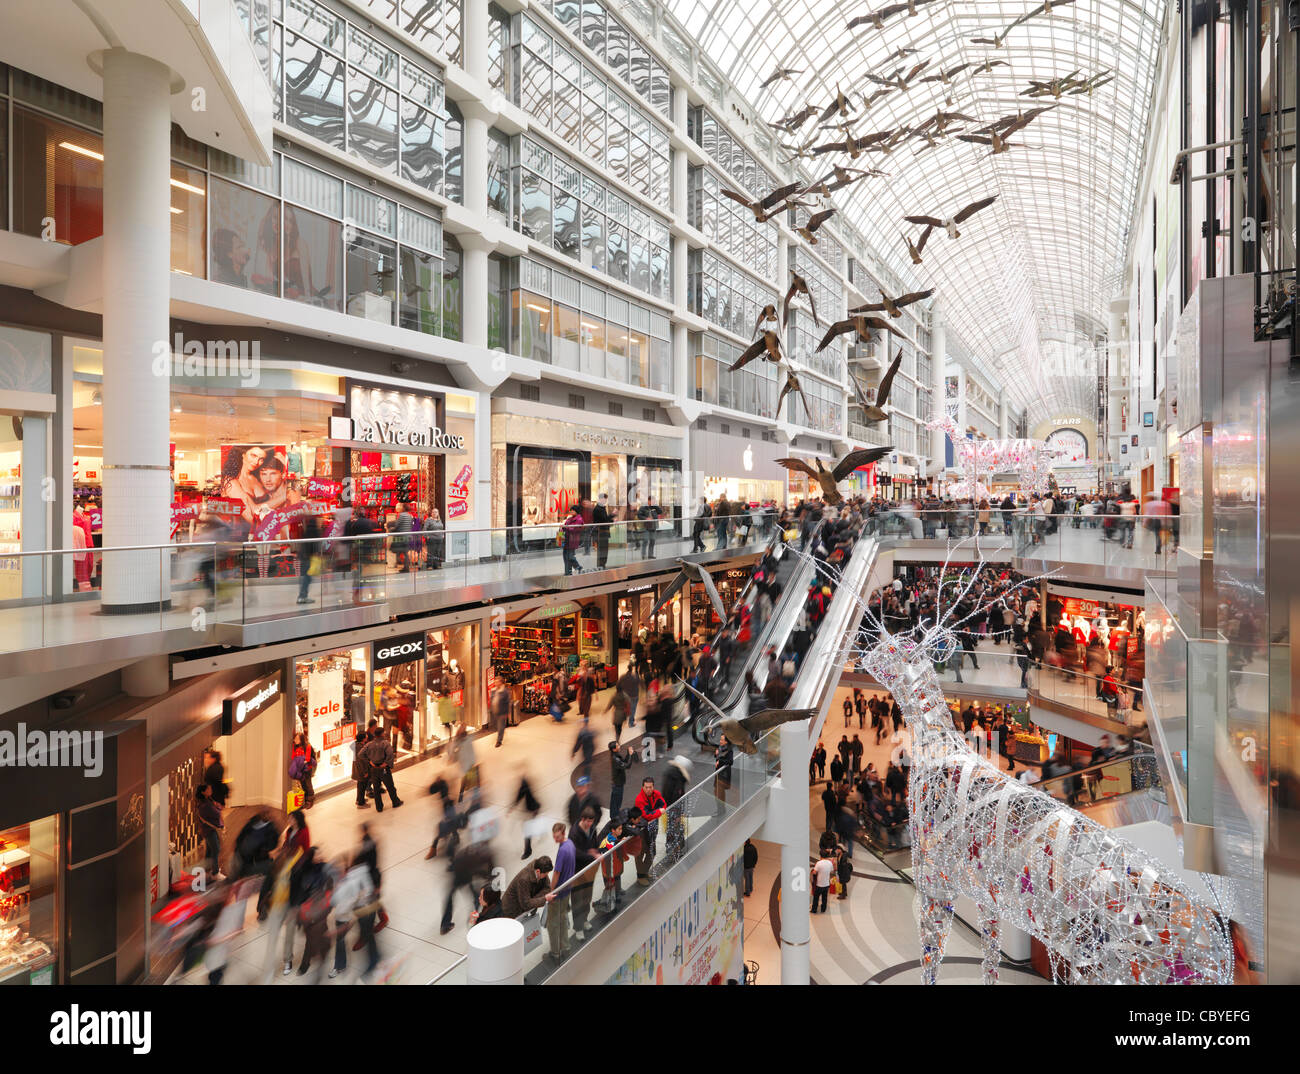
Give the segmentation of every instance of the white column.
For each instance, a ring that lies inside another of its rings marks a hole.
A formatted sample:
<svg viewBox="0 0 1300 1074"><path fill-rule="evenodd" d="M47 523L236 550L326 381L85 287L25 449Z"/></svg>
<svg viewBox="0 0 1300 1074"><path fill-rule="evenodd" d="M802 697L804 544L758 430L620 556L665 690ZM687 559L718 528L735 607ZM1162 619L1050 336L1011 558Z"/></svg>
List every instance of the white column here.
<svg viewBox="0 0 1300 1074"><path fill-rule="evenodd" d="M783 725L780 729L780 767L782 788L783 828L786 834L781 846L781 908L780 925L781 985L806 985L810 983L810 901L811 897L810 838L809 730L803 722Z"/></svg>
<svg viewBox="0 0 1300 1074"><path fill-rule="evenodd" d="M466 0L462 5L462 59L464 70L472 77L487 83L489 76L489 23L488 0Z"/></svg>
<svg viewBox="0 0 1300 1074"><path fill-rule="evenodd" d="M473 480L475 497L474 528L480 532L471 540L468 552L471 558L489 556L493 551L490 529L492 525L492 492L491 391L482 391L477 394L475 416L475 439L473 461L475 472ZM499 545L504 551L504 540Z"/></svg>
<svg viewBox="0 0 1300 1074"><path fill-rule="evenodd" d="M169 468L169 392L170 124L170 72L163 64L122 49L108 49L103 55L104 107L103 366L104 548L167 544L169 536L171 488ZM156 550L105 555L102 604L105 610L132 610L169 601L169 565Z"/></svg>
<svg viewBox="0 0 1300 1074"><path fill-rule="evenodd" d="M467 934L467 982L474 985L507 984L524 984L525 927L516 919L500 918L474 925Z"/></svg>
<svg viewBox="0 0 1300 1074"><path fill-rule="evenodd" d="M468 345L486 349L488 342L488 251L486 243L476 234L459 235L463 256L462 262L463 342Z"/></svg>
<svg viewBox="0 0 1300 1074"><path fill-rule="evenodd" d="M1009 407L1005 388L1003 388L999 395L998 413L999 423L999 437L1004 440L1009 438Z"/></svg>
<svg viewBox="0 0 1300 1074"><path fill-rule="evenodd" d="M932 311L931 346L931 369L933 406L932 419L940 419L944 413L946 405L945 384L946 350L946 325L942 310L936 306ZM945 436L941 429L932 429L930 435L930 475L940 474L945 465Z"/></svg>
<svg viewBox="0 0 1300 1074"><path fill-rule="evenodd" d="M680 221L686 222L688 211L688 169L689 161L686 153L681 150L673 150L671 160L672 165L671 186L671 212ZM672 88L671 109L673 124L679 137L684 140L688 138L687 112L688 102L686 90L678 85Z"/></svg>
<svg viewBox="0 0 1300 1074"><path fill-rule="evenodd" d="M463 204L466 209L482 216L487 214L488 127L489 119L493 114L474 104L466 103L461 106L464 119L463 142Z"/></svg>

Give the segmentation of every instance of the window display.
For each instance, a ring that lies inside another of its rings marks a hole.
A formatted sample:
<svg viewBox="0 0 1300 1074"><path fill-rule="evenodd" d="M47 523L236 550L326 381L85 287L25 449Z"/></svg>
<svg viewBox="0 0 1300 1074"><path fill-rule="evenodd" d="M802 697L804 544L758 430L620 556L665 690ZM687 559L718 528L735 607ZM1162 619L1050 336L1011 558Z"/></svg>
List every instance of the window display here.
<svg viewBox="0 0 1300 1074"><path fill-rule="evenodd" d="M358 725L365 726L369 716L367 683L369 648L344 650L296 662L297 698L297 716L299 725L306 733L319 758L313 782L317 791L351 778L352 744L355 740Z"/></svg>
<svg viewBox="0 0 1300 1074"><path fill-rule="evenodd" d="M480 692L477 685L481 680L478 670L478 626L472 624L427 632L426 640L425 688L428 736L428 743L447 742L460 726L476 731L483 726L483 709L479 702Z"/></svg>
<svg viewBox="0 0 1300 1074"><path fill-rule="evenodd" d="M0 832L0 984L26 983L53 984L57 947L57 879L59 836L59 817L51 816Z"/></svg>

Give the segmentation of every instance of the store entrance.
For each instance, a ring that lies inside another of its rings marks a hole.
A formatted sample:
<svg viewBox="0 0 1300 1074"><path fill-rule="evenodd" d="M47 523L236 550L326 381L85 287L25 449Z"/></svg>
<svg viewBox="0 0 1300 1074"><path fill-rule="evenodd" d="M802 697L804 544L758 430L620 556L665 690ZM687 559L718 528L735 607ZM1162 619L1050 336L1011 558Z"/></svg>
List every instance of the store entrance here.
<svg viewBox="0 0 1300 1074"><path fill-rule="evenodd" d="M379 721L379 726L393 743L399 758L414 754L417 750L420 728L416 725L421 710L416 700L419 696L422 661L413 661L376 669L373 674L373 717Z"/></svg>
<svg viewBox="0 0 1300 1074"><path fill-rule="evenodd" d="M591 457L582 452L519 446L508 446L506 520L510 533L509 547L514 551L537 550L555 542L556 534L573 504L580 504L591 495Z"/></svg>

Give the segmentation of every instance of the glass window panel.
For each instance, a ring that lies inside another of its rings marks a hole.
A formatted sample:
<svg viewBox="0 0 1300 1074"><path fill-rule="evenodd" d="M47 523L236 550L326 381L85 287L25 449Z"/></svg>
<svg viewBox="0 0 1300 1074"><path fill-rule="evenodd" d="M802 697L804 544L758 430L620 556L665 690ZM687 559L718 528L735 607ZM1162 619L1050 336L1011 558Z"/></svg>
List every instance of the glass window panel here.
<svg viewBox="0 0 1300 1074"><path fill-rule="evenodd" d="M526 15L520 15L520 22L522 30L521 39L523 46L532 52L543 64L550 65L552 56L552 38L536 23Z"/></svg>
<svg viewBox="0 0 1300 1074"><path fill-rule="evenodd" d="M581 116L579 95L574 85L556 76L554 80L554 93L552 130L576 149L581 148L580 131Z"/></svg>
<svg viewBox="0 0 1300 1074"><path fill-rule="evenodd" d="M284 232L282 277L284 297L334 311L342 311L343 294L342 227L340 222L288 204L283 208Z"/></svg>
<svg viewBox="0 0 1300 1074"><path fill-rule="evenodd" d="M284 197L333 217L342 218L344 209L344 184L342 180L306 165L290 157L282 157L282 176Z"/></svg>
<svg viewBox="0 0 1300 1074"><path fill-rule="evenodd" d="M556 303L554 309L553 359L555 365L572 370L579 370L581 363L581 351L582 341L581 318L577 309Z"/></svg>
<svg viewBox="0 0 1300 1074"><path fill-rule="evenodd" d="M199 170L173 163L171 167L172 186L170 191L171 213L171 247L170 266L172 270L202 278L206 273L206 194L207 176ZM0 133L0 168L4 167L3 135ZM5 121L5 107L0 101L0 123ZM0 201L0 225L5 221Z"/></svg>
<svg viewBox="0 0 1300 1074"><path fill-rule="evenodd" d="M629 163L629 132L625 125L615 121L612 114L608 124L608 142L605 163L610 172L627 182Z"/></svg>
<svg viewBox="0 0 1300 1074"><path fill-rule="evenodd" d="M442 315L442 334L445 338L457 340L462 339L462 260L461 249L454 239L448 237L445 241L445 251L443 268Z"/></svg>
<svg viewBox="0 0 1300 1074"><path fill-rule="evenodd" d="M634 137L630 140L629 153L629 173L628 180L630 185L637 189L648 193L650 182L650 153L648 145L640 139Z"/></svg>
<svg viewBox="0 0 1300 1074"><path fill-rule="evenodd" d="M606 375L609 379L622 383L628 383L628 330L625 326L610 322L607 327L607 358Z"/></svg>
<svg viewBox="0 0 1300 1074"><path fill-rule="evenodd" d="M554 46L553 65L556 76L576 85L581 81L581 65L577 57L571 52L560 45L557 40Z"/></svg>
<svg viewBox="0 0 1300 1074"><path fill-rule="evenodd" d="M75 245L103 234L103 143L99 136L16 106L13 110L14 141L13 188L13 227L20 233L35 237L43 236L46 217L54 217L54 241Z"/></svg>
<svg viewBox="0 0 1300 1074"><path fill-rule="evenodd" d="M510 219L510 193L509 144L505 137L494 131L489 131L488 146L488 167L487 188L488 208Z"/></svg>
<svg viewBox="0 0 1300 1074"><path fill-rule="evenodd" d="M581 18L582 38L585 45L599 57L605 57L605 30L606 14L602 5L596 0L583 0Z"/></svg>
<svg viewBox="0 0 1300 1074"><path fill-rule="evenodd" d="M584 206L582 219L583 241L583 251L582 262L587 267L601 272L605 272L606 260L605 219L603 214Z"/></svg>
<svg viewBox="0 0 1300 1074"><path fill-rule="evenodd" d="M401 18L399 24L403 30L436 54L445 55L444 46L445 28L441 3L428 0L401 0Z"/></svg>
<svg viewBox="0 0 1300 1074"><path fill-rule="evenodd" d="M628 374L627 383L635 386L648 387L650 379L649 337L642 331L629 331L628 336L627 358Z"/></svg>
<svg viewBox="0 0 1300 1074"><path fill-rule="evenodd" d="M396 88L398 76L397 54L354 26L349 25L348 42L348 59L351 64L360 68L381 81Z"/></svg>
<svg viewBox="0 0 1300 1074"><path fill-rule="evenodd" d="M634 39L629 39L628 80L633 89L639 96L646 98L650 97L651 79L650 69L651 61L649 54L641 44Z"/></svg>
<svg viewBox="0 0 1300 1074"><path fill-rule="evenodd" d="M512 293L512 352L518 356L549 364L551 359L551 304L548 299L527 291L517 290Z"/></svg>
<svg viewBox="0 0 1300 1074"><path fill-rule="evenodd" d="M286 28L296 35L300 34L314 42L340 53L343 49L345 23L342 18L311 0L286 0L283 17Z"/></svg>
<svg viewBox="0 0 1300 1074"><path fill-rule="evenodd" d="M609 226L608 244L608 255L606 271L612 277L624 283L628 282L629 264L628 235L626 227L612 222Z"/></svg>
<svg viewBox="0 0 1300 1074"><path fill-rule="evenodd" d="M435 256L404 246L399 254L400 291L399 304L399 326L432 335L440 334L440 303L442 287L442 261Z"/></svg>
<svg viewBox="0 0 1300 1074"><path fill-rule="evenodd" d="M346 190L347 214L346 219L360 227L383 234L389 237L395 237L397 220L396 203L371 192L349 184Z"/></svg>
<svg viewBox="0 0 1300 1074"><path fill-rule="evenodd" d="M665 115L670 114L671 104L671 84L668 71L658 62L651 60L650 91L649 99L653 107Z"/></svg>
<svg viewBox="0 0 1300 1074"><path fill-rule="evenodd" d="M554 248L566 255L578 259L580 251L580 239L578 227L578 199L568 194L564 194L557 187L554 193L553 240Z"/></svg>
<svg viewBox="0 0 1300 1074"><path fill-rule="evenodd" d="M628 63L629 37L627 29L610 15L607 26L605 57L607 64L619 79L626 82L628 78Z"/></svg>
<svg viewBox="0 0 1300 1074"><path fill-rule="evenodd" d="M280 204L277 200L214 177L210 184L209 195L211 202L209 208L211 233L209 280L275 295L280 293L279 248Z"/></svg>
<svg viewBox="0 0 1300 1074"><path fill-rule="evenodd" d="M605 137L606 112L602 106L588 97L584 97L583 105L582 148L585 154L594 161L603 163L605 159L606 146Z"/></svg>
<svg viewBox="0 0 1300 1074"><path fill-rule="evenodd" d="M651 337L650 342L650 366L648 387L658 391L671 392L673 388L673 374L671 352L671 345L667 340Z"/></svg>
<svg viewBox="0 0 1300 1074"><path fill-rule="evenodd" d="M442 226L441 221L404 206L399 206L399 236L402 243L416 246L426 252L439 256L442 252Z"/></svg>
<svg viewBox="0 0 1300 1074"><path fill-rule="evenodd" d="M551 122L551 98L552 74L549 66L529 50L523 50L523 69L521 73L520 107L535 117L545 125L549 126Z"/></svg>
<svg viewBox="0 0 1300 1074"><path fill-rule="evenodd" d="M639 290L648 293L650 285L650 269L648 245L645 239L639 235L633 234L630 240L630 283Z"/></svg>
<svg viewBox="0 0 1300 1074"><path fill-rule="evenodd" d="M606 337L606 326L604 320L584 312L580 320L581 342L581 368L583 372L592 376L604 378L607 372Z"/></svg>
<svg viewBox="0 0 1300 1074"><path fill-rule="evenodd" d="M568 31L576 36L580 35L581 27L581 5L580 0L555 0L552 9L554 16Z"/></svg>
<svg viewBox="0 0 1300 1074"><path fill-rule="evenodd" d="M441 87L439 81L434 75L404 57L401 64L402 74L402 93L424 108L437 108L441 102Z"/></svg>
<svg viewBox="0 0 1300 1074"><path fill-rule="evenodd" d="M451 201L459 203L463 201L462 159L463 151L463 118L454 104L447 102L448 117L446 121L444 140L444 195Z"/></svg>
<svg viewBox="0 0 1300 1074"><path fill-rule="evenodd" d="M434 113L404 99L401 102L401 155L400 174L404 179L430 191L441 193L443 144L441 126Z"/></svg>
<svg viewBox="0 0 1300 1074"><path fill-rule="evenodd" d="M551 184L526 169L521 169L520 208L521 230L524 235L545 244L551 244Z"/></svg>
<svg viewBox="0 0 1300 1074"><path fill-rule="evenodd" d="M344 149L344 62L331 55L309 40L287 32L284 49L285 117L289 125L340 149Z"/></svg>
<svg viewBox="0 0 1300 1074"><path fill-rule="evenodd" d="M397 272L395 243L367 233L359 233L347 246L346 263L347 313L381 323L393 324L396 308L396 292Z"/></svg>
<svg viewBox="0 0 1300 1074"><path fill-rule="evenodd" d="M671 297L671 290L669 274L669 253L667 249L656 245L651 245L650 250L651 293L657 297L667 299Z"/></svg>

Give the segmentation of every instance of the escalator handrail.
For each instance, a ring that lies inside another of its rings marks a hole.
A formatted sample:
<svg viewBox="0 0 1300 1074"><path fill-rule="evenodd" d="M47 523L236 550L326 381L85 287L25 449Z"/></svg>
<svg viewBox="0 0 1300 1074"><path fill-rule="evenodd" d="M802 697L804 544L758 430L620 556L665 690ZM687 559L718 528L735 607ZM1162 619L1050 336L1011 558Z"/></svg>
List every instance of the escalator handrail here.
<svg viewBox="0 0 1300 1074"><path fill-rule="evenodd" d="M1155 764L1155 751L1142 743L1134 742L1134 752L1109 758L1105 761L1094 764L1057 776L1041 779L1032 786L1047 793L1046 787L1056 784L1063 784L1066 780L1100 772L1105 769L1127 763L1131 766L1138 761L1150 762L1154 776L1152 787L1160 783L1159 771ZM1143 791L1150 788L1135 788Z"/></svg>

